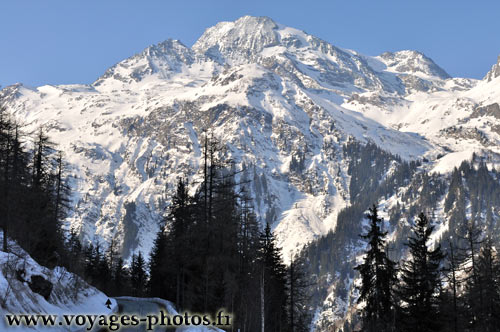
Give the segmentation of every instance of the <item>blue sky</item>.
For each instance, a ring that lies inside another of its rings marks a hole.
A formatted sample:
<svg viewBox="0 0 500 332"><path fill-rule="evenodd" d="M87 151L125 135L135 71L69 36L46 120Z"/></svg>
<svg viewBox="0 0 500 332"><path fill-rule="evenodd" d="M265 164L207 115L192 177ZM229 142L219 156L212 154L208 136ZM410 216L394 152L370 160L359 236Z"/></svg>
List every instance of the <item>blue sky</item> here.
<svg viewBox="0 0 500 332"><path fill-rule="evenodd" d="M192 45L205 29L221 21L234 20L243 15L268 16L280 23L304 30L337 46L353 49L366 55L376 55L386 51L409 49L419 50L431 58L453 76L482 78L495 62L500 52L500 19L500 0L475 1L423 0L408 1L400 0L289 1L273 0L229 1L208 0L198 1L144 0L140 1L124 0L11 0L0 2L0 83L2 87L18 82L33 86L49 84L91 83L109 67L119 61L141 51L149 45L171 38L178 39L188 46Z"/></svg>

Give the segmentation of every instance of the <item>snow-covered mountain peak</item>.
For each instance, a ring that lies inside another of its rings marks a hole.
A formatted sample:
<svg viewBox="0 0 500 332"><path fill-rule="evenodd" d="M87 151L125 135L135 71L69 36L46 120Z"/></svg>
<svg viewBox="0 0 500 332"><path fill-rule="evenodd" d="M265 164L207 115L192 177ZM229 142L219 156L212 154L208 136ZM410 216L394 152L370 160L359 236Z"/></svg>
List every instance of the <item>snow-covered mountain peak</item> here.
<svg viewBox="0 0 500 332"><path fill-rule="evenodd" d="M388 70L394 72L403 74L422 75L429 77L435 77L441 79L447 79L452 77L444 70L440 67L431 59L420 52L412 50L402 50L404 51L392 52L386 52L377 57L386 64Z"/></svg>
<svg viewBox="0 0 500 332"><path fill-rule="evenodd" d="M486 75L484 78L485 81L489 82L495 78L498 77L500 77L500 54L498 57L497 63L493 65L491 69Z"/></svg>
<svg viewBox="0 0 500 332"><path fill-rule="evenodd" d="M331 53L331 49L335 49L336 53L341 51L326 42L303 31L277 23L268 17L262 17L244 16L233 22L221 22L212 27L208 28L193 46L192 49L196 52L207 56L215 60L221 61L230 59L234 61L235 55L242 55L251 56L260 53L264 57L275 55L282 53L286 50L295 50L301 48L305 49L307 48L319 50L325 53ZM264 51L267 47L272 50Z"/></svg>
<svg viewBox="0 0 500 332"><path fill-rule="evenodd" d="M157 44L152 45L146 48L141 54L141 55L145 56L162 58L160 57L173 57L183 62L188 63L193 61L192 52L190 52L189 48L184 45L181 41L173 39L168 39L164 41Z"/></svg>
<svg viewBox="0 0 500 332"><path fill-rule="evenodd" d="M223 58L227 58L235 53L243 55L250 56L262 51L264 48L278 44L279 40L279 36L277 32L278 26L274 21L267 17L262 17L244 16L233 22L221 22L214 26L206 30L193 46L192 49L198 53L203 54L216 61L221 62Z"/></svg>
<svg viewBox="0 0 500 332"><path fill-rule="evenodd" d="M374 90L382 90L392 93L405 94L414 91L438 90L444 79L451 77L430 59L421 53L414 51L389 52L377 57L364 56L354 51L342 49L303 31L277 23L266 17L245 16L233 22L222 22L208 29L193 46L192 50L199 56L210 59L221 65L231 66L249 63L257 63L281 76L287 76L306 88L334 90L344 95L362 92L363 89Z"/></svg>
<svg viewBox="0 0 500 332"><path fill-rule="evenodd" d="M168 78L174 73L181 71L183 65L189 65L193 63L195 59L195 54L178 40L169 39L160 43L148 47L141 52L118 63L110 68L98 79L94 82L93 86L104 86L109 83L114 86L117 85L110 82L116 81L128 84L140 81L147 76L154 74L158 74L160 78Z"/></svg>

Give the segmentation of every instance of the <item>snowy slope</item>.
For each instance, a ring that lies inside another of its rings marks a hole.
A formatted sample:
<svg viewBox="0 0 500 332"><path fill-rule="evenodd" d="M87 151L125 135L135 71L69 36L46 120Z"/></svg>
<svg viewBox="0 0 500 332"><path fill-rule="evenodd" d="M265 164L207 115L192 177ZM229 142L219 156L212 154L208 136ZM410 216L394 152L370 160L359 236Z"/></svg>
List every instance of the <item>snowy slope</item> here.
<svg viewBox="0 0 500 332"><path fill-rule="evenodd" d="M234 22L222 22L208 29L191 48L173 39L154 45L112 67L91 85L44 86L35 88L18 85L7 87L1 91L2 103L27 124L28 131L43 124L64 152L69 163L73 188L72 204L74 211L66 224L80 229L87 240L108 242L114 236L122 245L122 254L127 258L136 250L149 251L158 225L179 176L195 176L201 163L200 139L206 129L228 146L228 154L251 182L249 189L260 220L271 222L286 256L309 241L335 228L337 212L349 201L349 177L341 152L343 144L352 137L363 142L372 141L385 149L406 159L428 158L428 169L445 172L474 152L494 156L498 154L500 124L494 104L500 102L499 83L495 68L485 81L452 78L429 58L415 50L387 53L373 57L337 47L297 29L284 26L265 17L245 16Z"/></svg>
<svg viewBox="0 0 500 332"><path fill-rule="evenodd" d="M72 314L76 315L83 314L111 314L116 306L116 301L112 299L112 309L108 309L105 304L108 299L106 295L86 283L71 273L60 267L51 270L41 266L37 263L25 252L15 244L10 242L11 253L0 251L0 329L2 331L67 331L67 329L56 327L8 327L5 318L5 314L51 314L55 315ZM40 276L51 283L53 287L49 298L47 299L31 290L29 283L33 282L35 276ZM75 326L72 330L77 331L81 330ZM0 232L0 239L4 236Z"/></svg>
<svg viewBox="0 0 500 332"><path fill-rule="evenodd" d="M500 80L496 78L491 80L476 81L461 79L452 79L447 81L445 86L438 90L430 93L417 92L407 96L398 104L389 105L382 107L374 101L380 96L373 97L371 92L366 93L366 98L351 99L342 106L359 111L369 118L376 119L386 126L398 129L403 132L419 134L436 147L434 159L432 165L434 171L444 173L450 171L464 160L470 159L472 153L487 156L491 159L493 163L497 164L500 156Z"/></svg>

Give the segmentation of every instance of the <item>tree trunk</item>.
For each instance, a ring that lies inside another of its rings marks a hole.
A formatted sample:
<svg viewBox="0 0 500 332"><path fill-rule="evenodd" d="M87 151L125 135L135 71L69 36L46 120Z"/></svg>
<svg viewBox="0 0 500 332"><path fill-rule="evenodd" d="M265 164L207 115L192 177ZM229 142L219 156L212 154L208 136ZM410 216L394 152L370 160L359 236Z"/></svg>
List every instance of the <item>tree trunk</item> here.
<svg viewBox="0 0 500 332"><path fill-rule="evenodd" d="M261 281L260 293L261 300L260 298L261 306L261 332L265 332L265 307L264 288L264 280L265 282L264 273L264 267L262 270Z"/></svg>

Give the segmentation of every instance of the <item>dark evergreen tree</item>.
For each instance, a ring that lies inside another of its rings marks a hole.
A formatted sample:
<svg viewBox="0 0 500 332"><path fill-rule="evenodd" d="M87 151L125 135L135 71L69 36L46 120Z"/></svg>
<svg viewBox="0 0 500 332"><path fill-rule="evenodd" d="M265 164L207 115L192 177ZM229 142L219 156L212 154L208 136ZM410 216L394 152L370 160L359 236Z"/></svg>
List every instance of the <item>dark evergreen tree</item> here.
<svg viewBox="0 0 500 332"><path fill-rule="evenodd" d="M289 331L290 326L287 317L287 289L286 280L287 274L286 267L283 263L280 253L280 249L277 247L275 238L271 231L270 225L267 223L263 233L261 234L260 247L260 256L259 260L261 265L260 285L261 301L261 317L266 331L270 332Z"/></svg>
<svg viewBox="0 0 500 332"><path fill-rule="evenodd" d="M404 262L401 271L401 282L399 286L398 294L401 301L401 318L400 323L403 331L411 332L432 331L439 331L441 327L441 322L439 312L439 293L441 285L441 262L444 257L439 244L435 249L430 249L428 245L433 228L425 215L421 212L412 228L413 235L409 238L409 259Z"/></svg>
<svg viewBox="0 0 500 332"><path fill-rule="evenodd" d="M477 224L474 221L468 220L463 227L465 235L461 239L463 255L464 265L463 271L466 276L466 288L465 307L464 314L466 317L466 326L471 331L479 331L476 327L480 324L479 319L484 303L483 299L484 293L483 285L480 279L479 272L478 257L482 243L482 233Z"/></svg>
<svg viewBox="0 0 500 332"><path fill-rule="evenodd" d="M66 241L66 253L64 257L65 266L70 272L74 273L83 279L84 277L85 269L84 248L81 243L77 231L73 228L71 228L68 237ZM76 284L75 287L79 286L81 280L73 279Z"/></svg>
<svg viewBox="0 0 500 332"><path fill-rule="evenodd" d="M94 258L94 247L90 242L89 244L83 247L83 251L84 273L84 279L91 284L95 285L93 280L95 275L95 268L97 264Z"/></svg>
<svg viewBox="0 0 500 332"><path fill-rule="evenodd" d="M24 210L24 197L29 186L26 180L28 169L26 153L22 149L19 131L19 126L9 115L4 108L0 108L0 209L0 226L2 227L4 236L2 245L5 252L8 252L8 236L16 238L20 235L26 235L25 232L21 233L16 233L21 227L14 225L12 221L22 219Z"/></svg>
<svg viewBox="0 0 500 332"><path fill-rule="evenodd" d="M128 288L129 284L129 273L128 269L124 265L123 258L119 257L114 265L112 272L113 287L110 295L117 296L127 295Z"/></svg>
<svg viewBox="0 0 500 332"><path fill-rule="evenodd" d="M55 172L53 175L53 187L54 194L53 205L53 214L54 222L56 225L60 223L60 221L65 219L67 215L67 211L70 209L69 205L69 201L70 189L68 185L65 180L65 165L62 152L58 150L55 162Z"/></svg>
<svg viewBox="0 0 500 332"><path fill-rule="evenodd" d="M167 220L168 235L166 245L169 252L164 257L170 257L170 262L175 268L175 272L168 280L173 279L172 285L176 287L171 290L175 296L174 298L179 308L191 308L196 299L200 296L194 288L189 286L192 281L199 279L199 275L200 271L198 267L200 262L199 252L204 247L206 234L198 233L202 230L206 230L205 226L196 230L196 223L194 219L197 207L189 195L187 181L179 178L176 193L172 199L172 203ZM201 222L197 225L203 225Z"/></svg>
<svg viewBox="0 0 500 332"><path fill-rule="evenodd" d="M395 307L393 293L393 289L396 279L396 263L389 259L385 247L385 238L387 233L382 231L381 227L382 219L378 217L377 207L374 205L369 210L367 217L370 223L370 228L367 234L361 235L362 238L367 240L369 248L366 252L363 263L355 268L360 274L361 282L359 302L364 301L366 304L362 312L362 319L363 331L392 331L394 326L395 312Z"/></svg>
<svg viewBox="0 0 500 332"><path fill-rule="evenodd" d="M57 195L54 191L54 165L53 161L54 145L44 131L43 127L40 127L35 139L35 147L33 157L31 192L29 198L29 209L27 215L27 223L31 230L26 244L35 259L42 264L52 267L61 262L59 253L64 245L63 236L60 225L60 220L55 214L55 202Z"/></svg>
<svg viewBox="0 0 500 332"><path fill-rule="evenodd" d="M260 321L257 292L259 288L261 265L259 258L261 245L259 229L255 215L247 200L235 192L234 170L221 167L213 171L212 190L207 190L208 195L213 196L206 201L210 207L210 220L206 220L207 214L204 195L204 185L200 185L200 189L192 198L188 193L186 182L180 179L165 221L165 231L158 234L149 261L150 280L149 285L149 292L152 297L163 293L165 298L175 303L184 310L208 312L223 308L235 314L234 327L244 331L254 331ZM207 173L211 173L209 166Z"/></svg>
<svg viewBox="0 0 500 332"><path fill-rule="evenodd" d="M4 234L2 246L4 250L8 250L8 238L11 237L41 264L50 267L60 264L67 265L63 233L60 228L60 224L66 210L62 205L65 196L62 189L65 182L62 167L64 162L61 156L57 161L53 159L54 146L41 128L36 135L32 153L28 152L19 125L4 108L0 108L0 224Z"/></svg>
<svg viewBox="0 0 500 332"><path fill-rule="evenodd" d="M150 297L158 297L170 300L178 299L175 293L176 291L176 281L177 267L173 258L172 246L169 246L166 230L161 226L153 245L148 264L149 277L148 290ZM176 305L181 306L181 302Z"/></svg>
<svg viewBox="0 0 500 332"><path fill-rule="evenodd" d="M449 242L447 258L447 267L445 270L445 277L448 285L448 289L443 289L443 293L441 298L440 305L441 320L443 321L444 331L457 332L462 331L465 324L463 320L463 302L460 296L460 292L463 282L461 274L461 268L460 266L462 262L461 256L457 251L451 239Z"/></svg>
<svg viewBox="0 0 500 332"><path fill-rule="evenodd" d="M204 253L206 242L206 224L202 220L194 220L198 209L197 200L189 196L186 180L180 179L167 216L164 234L158 234L154 253L158 257L153 262L157 267L153 266L155 274L163 275L163 292L167 298L176 303L179 308L193 310L201 310L197 305L201 302L200 298L203 293L199 288L202 262L205 258Z"/></svg>
<svg viewBox="0 0 500 332"><path fill-rule="evenodd" d="M130 279L131 285L132 295L137 297L141 297L145 295L145 287L147 282L146 263L140 251L138 255L134 254L132 257L130 272Z"/></svg>
<svg viewBox="0 0 500 332"><path fill-rule="evenodd" d="M471 330L489 332L498 331L500 324L500 267L498 259L494 251L491 241L488 238L484 243L478 256L477 263L476 279L469 279L469 284L467 290L467 296L470 302L474 302L475 304L472 309L476 315L471 325Z"/></svg>
<svg viewBox="0 0 500 332"><path fill-rule="evenodd" d="M112 281L112 270L110 265L104 254L98 253L96 258L97 266L95 270L96 275L95 277L97 288L108 294L112 292L113 288Z"/></svg>
<svg viewBox="0 0 500 332"><path fill-rule="evenodd" d="M289 323L291 332L306 332L310 330L310 322L311 320L309 307L310 299L309 290L312 285L305 271L305 262L303 257L298 256L296 257L292 257L287 273L287 289L288 293L287 296L288 302L287 306Z"/></svg>
<svg viewBox="0 0 500 332"><path fill-rule="evenodd" d="M238 270L236 276L238 290L235 296L233 310L236 318L234 328L244 332L258 331L260 327L260 314L258 308L260 308L260 294L259 290L260 284L261 269L256 256L259 251L260 242L259 241L260 234L258 222L252 207L249 203L250 199L244 192L242 196L238 240Z"/></svg>

